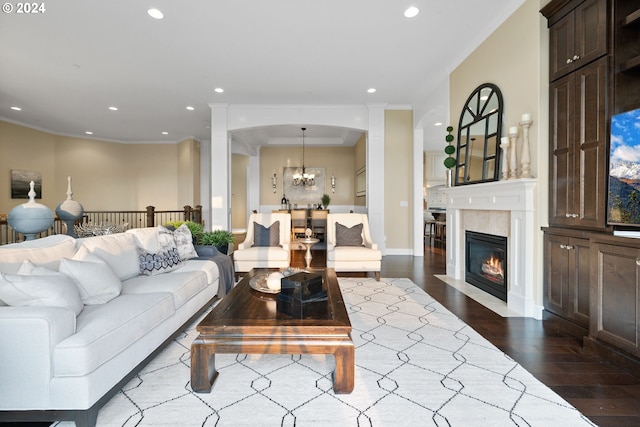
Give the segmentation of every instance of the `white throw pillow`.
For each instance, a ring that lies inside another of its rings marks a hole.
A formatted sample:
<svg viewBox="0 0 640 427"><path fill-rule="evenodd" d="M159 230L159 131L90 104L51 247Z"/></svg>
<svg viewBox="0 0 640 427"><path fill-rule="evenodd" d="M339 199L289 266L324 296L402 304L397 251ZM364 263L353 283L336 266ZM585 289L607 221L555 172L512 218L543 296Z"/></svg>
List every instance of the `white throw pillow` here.
<svg viewBox="0 0 640 427"><path fill-rule="evenodd" d="M21 275L0 273L0 297L8 306L39 306L62 307L73 311L77 316L82 310L84 306L80 298L78 290L71 278L62 274L48 275Z"/></svg>
<svg viewBox="0 0 640 427"><path fill-rule="evenodd" d="M60 262L60 272L72 278L78 288L81 300L86 305L90 305L103 304L108 302L119 295L122 289L122 283L111 267L104 261L96 256L89 255L82 260L77 260L65 258Z"/></svg>
<svg viewBox="0 0 640 427"><path fill-rule="evenodd" d="M96 255L105 261L113 270L121 281L138 276L139 272L138 260L134 236L122 233L117 234L92 237L83 239L82 245L92 254ZM78 259L78 256L74 256L73 259Z"/></svg>
<svg viewBox="0 0 640 427"><path fill-rule="evenodd" d="M17 273L19 275L51 275L62 274L55 270L51 269L44 266L39 266L35 264L29 260L24 260Z"/></svg>

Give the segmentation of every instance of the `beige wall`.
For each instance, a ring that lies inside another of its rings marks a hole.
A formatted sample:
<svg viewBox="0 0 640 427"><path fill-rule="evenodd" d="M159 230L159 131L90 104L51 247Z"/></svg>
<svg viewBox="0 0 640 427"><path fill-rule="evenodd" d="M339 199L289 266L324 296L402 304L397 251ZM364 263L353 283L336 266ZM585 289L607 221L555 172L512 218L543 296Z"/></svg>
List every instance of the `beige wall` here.
<svg viewBox="0 0 640 427"><path fill-rule="evenodd" d="M248 220L247 213L247 170L249 163L249 157L244 155L236 154L232 154L232 162L231 173L232 177L231 186L231 227L237 229L242 229L247 227Z"/></svg>
<svg viewBox="0 0 640 427"><path fill-rule="evenodd" d="M0 145L2 149L0 160L0 213L6 213L25 200L11 199L10 190L10 169L21 169L41 172L43 181L43 199L38 201L53 209L66 198L67 176L71 176L74 199L82 204L86 210L142 210L147 206L152 205L161 210L181 209L185 204L194 205L199 204L199 185L194 184L199 177L199 154L194 152L197 141L188 141L181 147L187 152L180 156L177 144L123 144L55 135L0 121ZM188 178L188 170L193 170L194 178ZM183 165L179 159L185 160Z"/></svg>
<svg viewBox="0 0 640 427"><path fill-rule="evenodd" d="M305 167L310 168L326 168L325 193L330 194L331 200L329 208L333 205L353 205L355 190L354 147L305 147ZM282 180L283 168L301 166L302 160L302 152L301 147L262 147L260 151L260 205L279 205L282 197ZM272 189L271 178L275 172L278 178L278 191L274 194ZM333 173L336 178L335 194L331 192L330 178ZM290 200L292 204L298 202Z"/></svg>
<svg viewBox="0 0 640 427"><path fill-rule="evenodd" d="M538 11L548 0L526 0L524 4L510 17L483 43L450 74L450 115L457 141L458 120L463 106L470 93L480 84L487 82L496 84L501 90L504 99L503 136L506 136L509 127L518 126L522 113L531 113L533 124L530 130L530 141L531 169L533 176L539 180L535 196L536 223L534 227L536 231L535 237L531 243L534 247L534 258L532 262L539 267L534 270L535 296L536 303L542 305L542 234L540 227L547 224L548 200L548 169L547 165L548 147L548 32L546 21ZM523 137L519 137L518 162Z"/></svg>
<svg viewBox="0 0 640 427"><path fill-rule="evenodd" d="M179 143L177 147L178 153L178 182L178 206L192 205L191 206L202 204L200 202L200 147L199 142L193 139L188 139Z"/></svg>
<svg viewBox="0 0 640 427"><path fill-rule="evenodd" d="M385 169L384 173L385 221L386 248L390 250L412 248L412 193L413 171L412 163L413 153L413 112L409 110L390 110L385 112ZM368 191L380 191L381 189L370 189ZM375 173L377 172L368 170L367 173Z"/></svg>
<svg viewBox="0 0 640 427"><path fill-rule="evenodd" d="M66 177L64 192L60 193L56 188L55 163L55 137L52 135L0 121L0 214L7 214L13 207L26 201L22 199L11 199L10 184L10 171L14 169L40 172L42 176L42 199L36 200L54 209L58 203L66 198Z"/></svg>
<svg viewBox="0 0 640 427"><path fill-rule="evenodd" d="M539 12L539 0L528 0L483 43L450 74L450 115L456 142L460 115L465 102L473 90L482 83L495 83L500 89L504 98L503 136L507 136L508 127L517 126L523 113L530 113L534 122L530 130L531 158L531 168L535 177L541 176L539 167L541 155L547 151L541 149L541 145L546 145L547 139L545 129L541 129L542 123L546 125L547 107L541 103L541 93L546 93L548 89L540 79L541 36L540 25L542 17Z"/></svg>

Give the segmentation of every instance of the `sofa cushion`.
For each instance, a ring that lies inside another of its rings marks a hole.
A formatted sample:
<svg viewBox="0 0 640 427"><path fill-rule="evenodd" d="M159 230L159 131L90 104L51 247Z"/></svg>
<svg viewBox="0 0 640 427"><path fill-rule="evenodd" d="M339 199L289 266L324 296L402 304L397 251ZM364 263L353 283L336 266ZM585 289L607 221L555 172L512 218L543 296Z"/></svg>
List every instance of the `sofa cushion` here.
<svg viewBox="0 0 640 427"><path fill-rule="evenodd" d="M234 260L239 261L253 261L258 260L281 261L288 261L290 256L289 251L282 248L282 247L277 246L275 247L253 247L236 251L234 253Z"/></svg>
<svg viewBox="0 0 640 427"><path fill-rule="evenodd" d="M367 248L368 247L348 246L336 246L333 251L327 251L327 261L380 261L382 257L380 250Z"/></svg>
<svg viewBox="0 0 640 427"><path fill-rule="evenodd" d="M363 246L363 242L362 233L363 225L362 223L349 227L343 225L339 223L336 223L336 246Z"/></svg>
<svg viewBox="0 0 640 427"><path fill-rule="evenodd" d="M39 306L60 307L68 309L72 311L77 315L83 310L83 305L77 288L70 277L57 273L49 275L21 275L4 273L0 273L0 299L10 306Z"/></svg>
<svg viewBox="0 0 640 427"><path fill-rule="evenodd" d="M139 270L136 241L133 235L124 233L115 234L78 239L79 245L83 248L103 259L116 273L120 280L124 280L139 275ZM80 249L75 257L77 259L85 256Z"/></svg>
<svg viewBox="0 0 640 427"><path fill-rule="evenodd" d="M254 223L254 238L253 247L269 247L280 246L280 221L276 221L270 227L266 227L258 223Z"/></svg>
<svg viewBox="0 0 640 427"><path fill-rule="evenodd" d="M123 282L123 287L122 294L144 294L158 292L167 292L172 294L174 299L174 307L178 309L191 298L207 286L207 277L205 273L201 271L192 271L190 272L173 272L169 274L162 274L154 276L145 276L143 275L129 279Z"/></svg>
<svg viewBox="0 0 640 427"><path fill-rule="evenodd" d="M220 272L217 264L213 261L201 258L186 260L178 269L172 271L171 273L188 272L196 271L200 271L205 273L207 277L207 284L214 284L220 277Z"/></svg>
<svg viewBox="0 0 640 427"><path fill-rule="evenodd" d="M65 258L60 263L60 272L72 278L78 288L82 302L86 305L102 304L106 303L120 294L122 287L122 283L111 267L104 261L100 258L94 255L89 255L82 260L78 260Z"/></svg>
<svg viewBox="0 0 640 427"><path fill-rule="evenodd" d="M86 306L82 313L77 317L76 333L58 344L53 351L53 372L55 376L81 376L89 374L121 352L174 314L173 301L170 294L165 293L155 293L140 295L122 295L105 304Z"/></svg>
<svg viewBox="0 0 640 427"><path fill-rule="evenodd" d="M54 235L46 237L24 242L5 245L0 246L0 272L16 274L24 260L29 260L36 265L45 266L54 270L58 270L59 263L63 257L72 257L76 251L76 240L68 235Z"/></svg>
<svg viewBox="0 0 640 427"><path fill-rule="evenodd" d="M139 247L137 249L140 273L149 276L168 272L180 267L183 263L180 258L177 248L174 247L167 250L162 250L156 253L151 253Z"/></svg>

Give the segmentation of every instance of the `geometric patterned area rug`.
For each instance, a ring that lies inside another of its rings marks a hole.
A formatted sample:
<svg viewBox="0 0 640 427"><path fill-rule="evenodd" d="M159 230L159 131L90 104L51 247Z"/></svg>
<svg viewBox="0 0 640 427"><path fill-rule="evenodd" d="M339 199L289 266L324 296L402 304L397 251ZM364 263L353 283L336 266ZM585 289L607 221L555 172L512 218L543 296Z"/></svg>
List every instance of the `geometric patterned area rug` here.
<svg viewBox="0 0 640 427"><path fill-rule="evenodd" d="M339 282L353 327L352 338L355 344L355 388L351 394L334 394L332 387L333 356L317 355L216 355L217 380L210 394L194 393L190 386L190 345L197 335L194 323L150 363L99 412L98 427L169 426L323 426L394 426L594 426L587 418L408 279L390 279L340 278ZM61 427L72 423L54 424Z"/></svg>

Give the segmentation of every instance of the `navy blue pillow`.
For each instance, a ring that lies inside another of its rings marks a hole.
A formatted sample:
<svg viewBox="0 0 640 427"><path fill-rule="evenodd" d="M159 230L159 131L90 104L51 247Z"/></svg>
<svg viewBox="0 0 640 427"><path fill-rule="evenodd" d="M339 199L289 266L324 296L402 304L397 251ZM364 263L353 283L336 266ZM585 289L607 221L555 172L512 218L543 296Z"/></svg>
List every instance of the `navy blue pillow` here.
<svg viewBox="0 0 640 427"><path fill-rule="evenodd" d="M261 247L282 246L279 244L280 240L279 236L280 232L280 222L276 220L269 228L265 227L258 223L254 223L254 240L253 247Z"/></svg>

